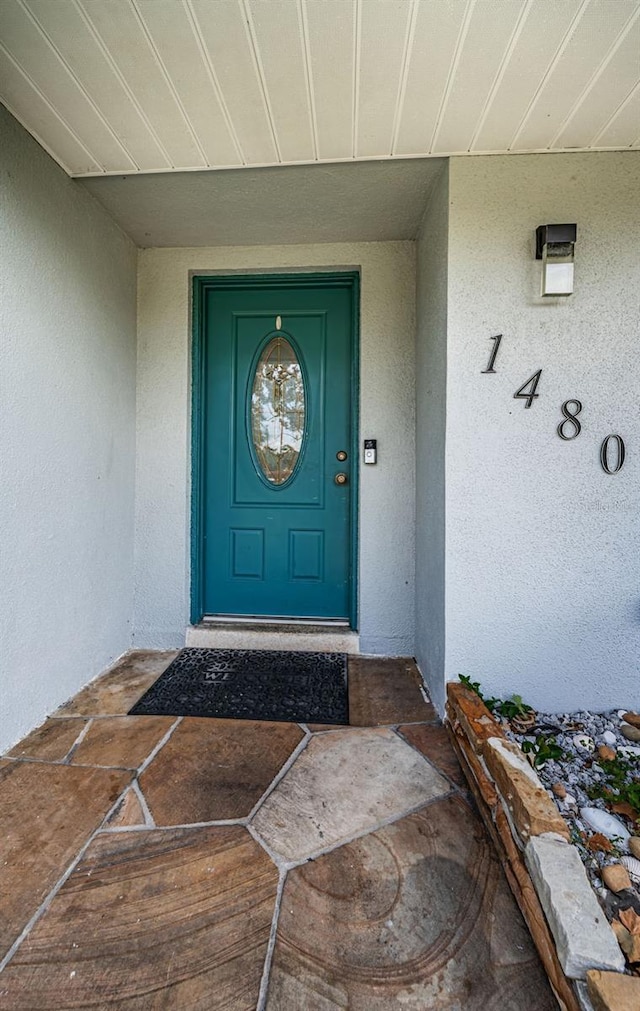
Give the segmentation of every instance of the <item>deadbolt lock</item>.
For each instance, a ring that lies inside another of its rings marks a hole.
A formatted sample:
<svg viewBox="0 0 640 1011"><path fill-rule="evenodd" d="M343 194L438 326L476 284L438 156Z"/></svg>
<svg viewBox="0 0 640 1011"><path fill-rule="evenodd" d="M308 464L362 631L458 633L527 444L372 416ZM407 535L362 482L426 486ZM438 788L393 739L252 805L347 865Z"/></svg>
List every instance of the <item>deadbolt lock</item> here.
<svg viewBox="0 0 640 1011"><path fill-rule="evenodd" d="M342 450L336 453L336 459L341 462L343 462L347 460L348 455L346 451Z"/></svg>
<svg viewBox="0 0 640 1011"><path fill-rule="evenodd" d="M346 485L348 480L347 474L340 472L335 475L335 483L338 485Z"/></svg>

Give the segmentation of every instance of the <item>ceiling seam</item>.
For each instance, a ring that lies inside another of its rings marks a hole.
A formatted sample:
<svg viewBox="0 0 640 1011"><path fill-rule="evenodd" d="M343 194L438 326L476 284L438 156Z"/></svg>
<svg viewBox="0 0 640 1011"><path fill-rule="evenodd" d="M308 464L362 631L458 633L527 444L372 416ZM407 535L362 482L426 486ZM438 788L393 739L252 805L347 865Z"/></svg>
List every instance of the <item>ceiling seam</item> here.
<svg viewBox="0 0 640 1011"><path fill-rule="evenodd" d="M139 24L154 59L180 112L190 134L204 162L206 167L210 167L210 162L200 142L194 127L162 59L142 14L139 9L135 0L129 0L130 7Z"/></svg>
<svg viewBox="0 0 640 1011"><path fill-rule="evenodd" d="M262 96L276 154L278 163L282 163L282 157L276 131L275 124L264 73L251 12L249 7L248 0L238 0L244 16L244 27L249 40L250 49L260 85Z"/></svg>
<svg viewBox="0 0 640 1011"><path fill-rule="evenodd" d="M22 67L18 60L9 52L0 40L0 48L8 59L29 84L55 117L73 138L91 161L99 167L101 175L104 171L104 168L99 160L79 137L71 126L56 108L26 70Z"/></svg>
<svg viewBox="0 0 640 1011"><path fill-rule="evenodd" d="M428 150L432 154L440 131L453 87L453 85L470 25L476 0L467 0L467 5L456 43L454 54L450 66L446 82Z"/></svg>
<svg viewBox="0 0 640 1011"><path fill-rule="evenodd" d="M589 4L590 0L583 0L571 21L562 39L544 73L511 140L506 149L512 150L524 128L549 78L569 44L586 9Z"/></svg>
<svg viewBox="0 0 640 1011"><path fill-rule="evenodd" d="M278 164L269 161L252 163L248 165L228 164L211 166L207 171L200 166L181 166L179 172L183 174L190 173L211 173L221 171L286 167L320 166L329 167L335 165L377 162L390 162L424 160L426 161L468 158L521 157L543 154L550 157L590 153L594 151L604 153L634 151L640 139L632 144L601 146L596 148L584 147L550 150L543 148L532 148L515 151L509 151L503 148L483 151L453 150L446 150L435 155L422 152L397 155L364 155L355 160L350 156L335 157L316 161L312 159L302 159L295 161L284 161ZM123 172L115 170L103 170L92 172L70 172L71 177L81 179L123 177ZM154 169L141 169L138 175L169 175ZM30 127L25 127L31 133Z"/></svg>
<svg viewBox="0 0 640 1011"><path fill-rule="evenodd" d="M31 135L45 151L63 170L68 176L73 177L73 173L71 169L61 158L42 138L32 127L28 126L12 105L5 98L0 96L0 100L9 113L20 123L27 133ZM95 173L93 177L101 178L104 173Z"/></svg>
<svg viewBox="0 0 640 1011"><path fill-rule="evenodd" d="M298 16L302 39L307 89L307 97L311 126L313 147L315 160L319 160L319 142L315 104L315 98L312 67L306 4L306 0L297 0Z"/></svg>
<svg viewBox="0 0 640 1011"><path fill-rule="evenodd" d="M419 7L419 0L411 0L411 5L407 19L407 28L406 32L402 66L392 127L390 149L389 154L393 155L398 141L407 87L408 77L412 54Z"/></svg>
<svg viewBox="0 0 640 1011"><path fill-rule="evenodd" d="M103 54L114 75L118 81L143 122L161 154L164 158L169 168L175 168L173 161L147 116L134 94L121 70L112 56L108 47L83 6L81 0L71 0Z"/></svg>
<svg viewBox="0 0 640 1011"><path fill-rule="evenodd" d="M110 124L80 80L36 16L23 0L17 1L56 56L69 76L81 92L100 120L137 171L140 167L136 160Z"/></svg>
<svg viewBox="0 0 640 1011"><path fill-rule="evenodd" d="M633 87L627 96L623 100L601 129L592 139L591 144L595 146L601 138L615 121L618 116L632 100L636 93L640 92L640 80ZM637 141L633 143L639 143Z"/></svg>
<svg viewBox="0 0 640 1011"><path fill-rule="evenodd" d="M248 164L234 126L231 115L227 106L222 89L213 65L209 51L202 34L202 30L190 0L182 0L184 8L199 49L201 58L218 102L233 143L242 165Z"/></svg>
<svg viewBox="0 0 640 1011"><path fill-rule="evenodd" d="M354 0L354 36L353 69L352 108L352 158L357 159L357 152L359 121L360 72L361 46L361 23L362 17L361 4L361 0Z"/></svg>
<svg viewBox="0 0 640 1011"><path fill-rule="evenodd" d="M486 99L468 148L469 151L473 150L475 144L483 128L498 91L502 84L505 74L510 63L534 2L534 0L526 0L517 20L509 40L499 67Z"/></svg>
<svg viewBox="0 0 640 1011"><path fill-rule="evenodd" d="M547 147L552 148L558 140L588 96L591 91L606 69L616 53L627 37L640 16L640 6L632 14L596 70L567 115Z"/></svg>

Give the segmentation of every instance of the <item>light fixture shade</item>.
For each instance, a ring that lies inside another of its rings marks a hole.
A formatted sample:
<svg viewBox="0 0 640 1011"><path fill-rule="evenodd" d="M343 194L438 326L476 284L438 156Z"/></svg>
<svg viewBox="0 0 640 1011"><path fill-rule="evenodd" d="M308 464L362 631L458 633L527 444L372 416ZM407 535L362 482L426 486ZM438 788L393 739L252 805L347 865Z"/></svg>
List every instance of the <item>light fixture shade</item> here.
<svg viewBox="0 0 640 1011"><path fill-rule="evenodd" d="M536 258L542 260L541 292L542 296L566 296L572 294L574 289L574 249L577 233L577 224L543 224L536 229Z"/></svg>

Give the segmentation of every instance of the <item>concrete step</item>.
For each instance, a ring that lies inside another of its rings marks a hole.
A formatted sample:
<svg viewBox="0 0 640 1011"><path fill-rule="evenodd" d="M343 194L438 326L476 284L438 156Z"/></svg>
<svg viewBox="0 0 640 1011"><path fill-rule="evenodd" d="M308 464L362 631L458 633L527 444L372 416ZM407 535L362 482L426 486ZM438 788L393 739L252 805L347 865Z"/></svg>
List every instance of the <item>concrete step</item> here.
<svg viewBox="0 0 640 1011"><path fill-rule="evenodd" d="M186 646L205 648L232 649L280 650L290 651L359 653L359 634L344 626L312 624L259 623L204 621L196 625L189 625L186 632Z"/></svg>

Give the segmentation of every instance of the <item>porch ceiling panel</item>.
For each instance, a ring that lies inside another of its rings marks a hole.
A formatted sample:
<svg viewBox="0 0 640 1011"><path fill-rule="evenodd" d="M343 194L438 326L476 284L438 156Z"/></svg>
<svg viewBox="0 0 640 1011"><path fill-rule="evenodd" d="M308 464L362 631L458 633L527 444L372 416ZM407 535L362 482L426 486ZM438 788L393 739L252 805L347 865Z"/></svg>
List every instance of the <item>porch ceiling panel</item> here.
<svg viewBox="0 0 640 1011"><path fill-rule="evenodd" d="M387 0L0 0L0 100L71 175L131 174L338 161L534 151L599 150L640 147L640 0Z"/></svg>

